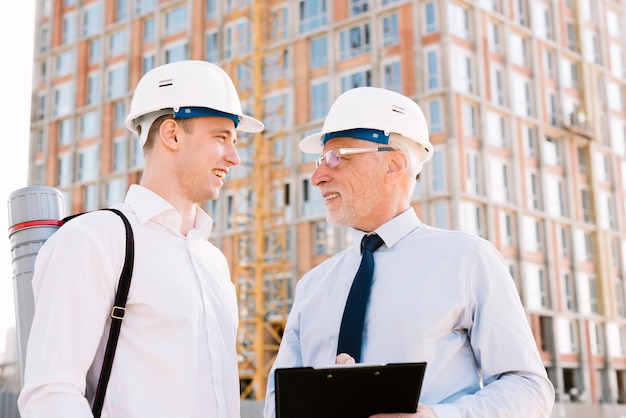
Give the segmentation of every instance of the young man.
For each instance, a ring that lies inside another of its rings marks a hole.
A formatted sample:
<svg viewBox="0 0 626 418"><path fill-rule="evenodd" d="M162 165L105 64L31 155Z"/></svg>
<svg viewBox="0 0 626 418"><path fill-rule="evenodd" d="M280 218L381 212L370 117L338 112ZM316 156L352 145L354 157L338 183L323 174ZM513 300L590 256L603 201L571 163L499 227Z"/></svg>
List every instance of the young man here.
<svg viewBox="0 0 626 418"><path fill-rule="evenodd" d="M145 164L141 185L131 185L124 203L115 206L129 218L135 238L134 269L125 313L101 417L124 418L151 417L239 417L239 387L235 340L238 316L235 292L225 256L208 241L213 221L197 204L216 198L230 169L241 162L236 147L237 131L258 132L264 128L262 123L242 113L239 97L229 76L215 65L200 61L183 61L163 65L145 74L136 87L126 126L140 138L144 148ZM125 254L125 230L119 217L108 211L96 211L75 218L60 229L47 241L37 256L33 281L36 307L27 352L24 388L19 399L21 417L71 418L89 417L107 340L113 301Z"/></svg>
<svg viewBox="0 0 626 418"><path fill-rule="evenodd" d="M299 281L277 358L269 376L265 410L265 418L275 418L274 371L278 368L309 366L326 367L336 363L377 363L426 362L427 366L417 413L376 415L380 417L548 417L554 400L554 391L545 371L518 295L503 258L488 241L467 233L438 229L422 224L409 204L417 175L433 153L424 116L414 101L395 92L372 87L361 87L344 92L332 105L321 133L304 138L300 144L301 151L321 154L311 180L325 199L326 218L331 225L350 227L354 245L314 268ZM349 320L356 283L355 274L360 263L362 238L375 234L380 238L378 250L372 248L374 265L372 282L365 292L364 319L350 330ZM349 331L358 341L351 346Z"/></svg>

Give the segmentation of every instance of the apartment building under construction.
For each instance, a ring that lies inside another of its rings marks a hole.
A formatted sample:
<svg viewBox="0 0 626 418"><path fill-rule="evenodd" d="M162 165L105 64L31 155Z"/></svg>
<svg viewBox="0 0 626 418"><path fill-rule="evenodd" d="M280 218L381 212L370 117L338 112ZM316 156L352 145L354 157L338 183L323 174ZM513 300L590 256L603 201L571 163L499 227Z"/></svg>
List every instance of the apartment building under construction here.
<svg viewBox="0 0 626 418"><path fill-rule="evenodd" d="M493 242L508 262L543 359L557 393L556 416L613 416L626 411L626 360L626 0L45 0L37 0L29 184L58 187L66 195L68 213L90 210L122 201L129 185L140 180L143 163L139 142L123 127L134 86L145 72L164 63L186 59L206 60L222 66L234 79L248 113L264 121L267 128L262 134L241 136L238 144L243 164L232 171L220 198L205 207L215 220L213 240L227 254L239 296L241 325L238 344L243 398L261 399L290 305L296 281L309 269L349 244L345 230L327 225L321 195L310 183L314 160L298 151L297 142L306 134L320 129L331 103L342 91L359 86L379 86L402 92L421 105L429 124L435 154L420 176L412 203L421 220L436 227L467 230Z"/></svg>

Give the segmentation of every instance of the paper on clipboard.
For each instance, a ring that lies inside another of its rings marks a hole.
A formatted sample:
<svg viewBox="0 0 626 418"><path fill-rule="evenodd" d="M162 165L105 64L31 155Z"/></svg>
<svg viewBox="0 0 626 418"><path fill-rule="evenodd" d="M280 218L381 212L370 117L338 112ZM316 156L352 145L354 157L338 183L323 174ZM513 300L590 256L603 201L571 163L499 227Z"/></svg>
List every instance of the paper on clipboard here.
<svg viewBox="0 0 626 418"><path fill-rule="evenodd" d="M382 365L356 365L322 368L318 369L309 367L275 369L276 418L365 418L377 413L414 413L417 409L426 363L398 363Z"/></svg>

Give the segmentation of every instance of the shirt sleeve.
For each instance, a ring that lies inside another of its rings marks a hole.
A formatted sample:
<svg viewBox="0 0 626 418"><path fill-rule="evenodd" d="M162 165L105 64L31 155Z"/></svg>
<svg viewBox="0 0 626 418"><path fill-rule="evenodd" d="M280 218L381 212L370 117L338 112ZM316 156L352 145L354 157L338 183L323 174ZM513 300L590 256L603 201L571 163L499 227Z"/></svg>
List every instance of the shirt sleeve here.
<svg viewBox="0 0 626 418"><path fill-rule="evenodd" d="M111 311L115 290L124 258L125 235L123 226L115 214L101 211L93 214L87 214L73 220L54 233L42 247L36 258L33 277L35 311L27 348L24 384L18 403L22 418L36 417L65 418L92 417L89 403L86 398L87 376L95 358L101 358L99 347L108 334L107 320ZM102 364L97 364L97 377Z"/></svg>
<svg viewBox="0 0 626 418"><path fill-rule="evenodd" d="M479 249L469 273L468 292L473 300L468 312L473 321L470 332L470 342L482 379L482 388L474 394L463 396L453 401L456 413L447 405L433 405L433 409L441 416L451 417L484 416L505 418L522 416L549 417L554 401L554 388L548 377L539 354L520 299L504 259L490 243L485 241Z"/></svg>

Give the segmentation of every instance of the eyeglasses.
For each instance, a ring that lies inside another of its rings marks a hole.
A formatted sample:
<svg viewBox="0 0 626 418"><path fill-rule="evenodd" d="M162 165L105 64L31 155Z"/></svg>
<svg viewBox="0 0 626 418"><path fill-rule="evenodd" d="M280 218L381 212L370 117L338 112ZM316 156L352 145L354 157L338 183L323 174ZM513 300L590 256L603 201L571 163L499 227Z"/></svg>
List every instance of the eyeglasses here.
<svg viewBox="0 0 626 418"><path fill-rule="evenodd" d="M331 168L337 167L341 161L341 156L345 155L367 153L382 151L393 151L394 149L390 147L378 147L376 148L342 148L330 150L317 159L315 160L316 164L316 168L321 166L324 161L325 161L328 167Z"/></svg>

